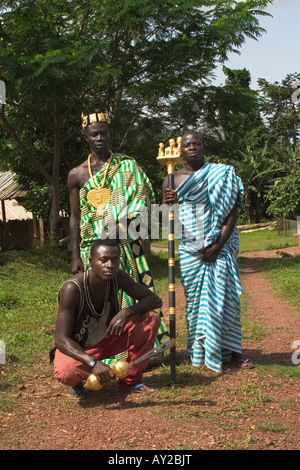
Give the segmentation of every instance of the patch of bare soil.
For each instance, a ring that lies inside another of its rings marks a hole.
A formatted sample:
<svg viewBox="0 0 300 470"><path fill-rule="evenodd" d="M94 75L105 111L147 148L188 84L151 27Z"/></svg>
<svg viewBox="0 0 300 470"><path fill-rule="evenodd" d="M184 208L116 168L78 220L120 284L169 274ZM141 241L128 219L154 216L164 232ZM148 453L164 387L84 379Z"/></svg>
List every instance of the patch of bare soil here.
<svg viewBox="0 0 300 470"><path fill-rule="evenodd" d="M187 454L192 450L226 450L230 449L263 450L300 450L299 436L300 390L298 379L282 377L262 371L260 367L246 371L225 366L223 374L217 375L203 367L196 370L189 365L178 365L176 384L152 394L128 394L118 391L115 383L111 383L98 392L88 392L86 399L78 403L69 399L69 390L52 379L52 371L45 353L45 361L40 364L41 376L23 378L13 407L0 416L0 449L5 450L103 450L116 451L151 450L155 451L185 449ZM268 333L257 343L247 339L247 331L243 342L245 356L262 364L279 364L292 370L292 342L300 339L299 311L290 307L274 296L269 283L259 272L257 260L265 256L283 256L277 253L269 252L244 253L243 284L245 292L252 308L251 321L265 327ZM182 288L178 284L176 292L177 317L184 315L185 300ZM145 380L159 386L159 375L149 369L145 374ZM300 255L297 248L281 250L293 256ZM166 365L163 374L169 374L169 363L166 357ZM167 306L168 300L167 293L163 298ZM182 358L182 351L178 350L178 355Z"/></svg>

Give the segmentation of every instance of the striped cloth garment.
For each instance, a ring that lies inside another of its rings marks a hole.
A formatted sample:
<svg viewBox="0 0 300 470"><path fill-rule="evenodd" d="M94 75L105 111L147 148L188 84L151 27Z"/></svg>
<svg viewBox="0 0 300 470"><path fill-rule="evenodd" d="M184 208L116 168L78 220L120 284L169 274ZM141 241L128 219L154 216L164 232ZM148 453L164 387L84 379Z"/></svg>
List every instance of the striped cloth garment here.
<svg viewBox="0 0 300 470"><path fill-rule="evenodd" d="M233 167L225 165L206 162L202 168L194 173L177 188L177 196L179 208L179 219L181 226L181 237L178 248L181 277L186 299L186 316L188 335L186 356L189 356L194 366L199 366L203 364L214 371L221 372L223 359L230 356L232 351L241 352L240 296L242 291L237 264L237 257L239 246L238 232L236 226L228 242L223 246L217 260L211 263L201 261L201 250L209 245L218 238L223 223L237 201L238 207L238 214L241 210L244 191L242 182L235 174Z"/></svg>

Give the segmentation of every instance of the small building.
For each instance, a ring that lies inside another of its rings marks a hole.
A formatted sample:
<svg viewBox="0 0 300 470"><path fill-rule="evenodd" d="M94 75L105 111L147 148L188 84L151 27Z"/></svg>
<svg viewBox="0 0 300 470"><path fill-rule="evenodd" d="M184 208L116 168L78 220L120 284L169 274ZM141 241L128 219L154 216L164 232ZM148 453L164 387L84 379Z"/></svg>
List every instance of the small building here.
<svg viewBox="0 0 300 470"><path fill-rule="evenodd" d="M37 247L41 245L43 241L43 225L42 221L37 219L31 212L26 211L23 205L27 189L21 185L16 180L16 175L9 171L4 172L0 172L0 251L5 251L9 248L19 250Z"/></svg>

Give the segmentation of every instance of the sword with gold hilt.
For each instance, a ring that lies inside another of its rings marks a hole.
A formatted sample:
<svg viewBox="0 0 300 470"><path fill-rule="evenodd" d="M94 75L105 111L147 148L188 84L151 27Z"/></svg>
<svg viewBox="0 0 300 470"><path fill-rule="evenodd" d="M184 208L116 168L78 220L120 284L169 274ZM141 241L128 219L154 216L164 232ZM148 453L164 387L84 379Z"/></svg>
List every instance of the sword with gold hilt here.
<svg viewBox="0 0 300 470"><path fill-rule="evenodd" d="M174 212L172 209L172 203L169 203L168 218L168 259L169 301L169 327L171 340L173 341L173 345L170 350L170 356L171 378L172 382L176 382L176 322L175 309L176 305L175 290L175 232ZM165 149L163 143L159 143L159 151L157 159L160 164L167 167L168 179L168 189L174 189L174 177L175 165L183 163L181 156L181 137L177 137L177 148L174 139L170 139L169 142L170 146Z"/></svg>
<svg viewBox="0 0 300 470"><path fill-rule="evenodd" d="M112 371L117 378L125 378L129 375L131 368L135 365L160 353L169 349L173 346L173 342L171 339L160 344L130 363L126 361L121 359L115 362L112 367ZM97 376L92 373L88 377L84 387L88 389L97 391L101 389L103 386L98 380Z"/></svg>

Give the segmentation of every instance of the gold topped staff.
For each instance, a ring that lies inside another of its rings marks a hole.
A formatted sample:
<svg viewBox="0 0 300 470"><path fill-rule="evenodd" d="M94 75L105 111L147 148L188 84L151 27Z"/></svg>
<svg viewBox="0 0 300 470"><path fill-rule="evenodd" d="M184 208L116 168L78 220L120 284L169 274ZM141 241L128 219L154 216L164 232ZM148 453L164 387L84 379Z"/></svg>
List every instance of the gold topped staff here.
<svg viewBox="0 0 300 470"><path fill-rule="evenodd" d="M170 335L173 345L170 350L170 355L171 377L172 382L175 382L176 376L176 329L175 308L176 304L175 293L175 254L174 231L175 227L174 220L174 213L172 210L172 203L169 203L168 222L168 267L169 289L169 323ZM164 143L159 143L159 151L157 159L160 164L167 167L168 179L168 185L169 189L174 189L174 175L175 165L183 162L180 156L181 154L181 137L177 137L177 148L175 145L175 140L170 138L169 142L170 146L164 149Z"/></svg>

